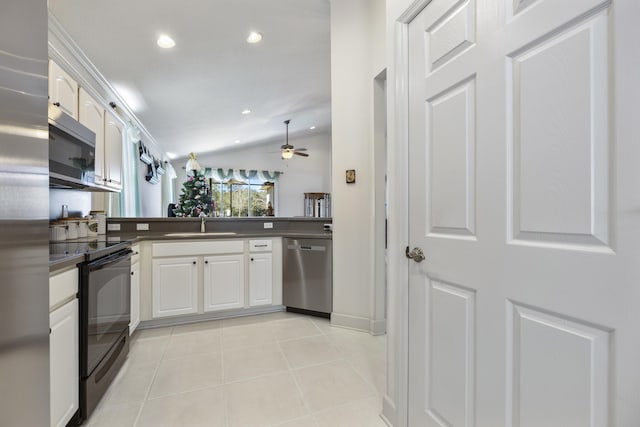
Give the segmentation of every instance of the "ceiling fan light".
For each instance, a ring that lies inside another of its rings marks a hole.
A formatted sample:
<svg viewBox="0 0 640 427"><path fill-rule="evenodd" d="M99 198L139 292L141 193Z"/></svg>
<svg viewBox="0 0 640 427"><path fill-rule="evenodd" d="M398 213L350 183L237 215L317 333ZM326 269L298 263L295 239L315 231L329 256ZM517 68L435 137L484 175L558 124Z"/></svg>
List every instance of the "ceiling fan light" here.
<svg viewBox="0 0 640 427"><path fill-rule="evenodd" d="M282 153L281 154L282 159L283 159L287 160L292 158L294 154L294 150L292 149L283 149Z"/></svg>
<svg viewBox="0 0 640 427"><path fill-rule="evenodd" d="M252 30L246 39L247 42L253 44L260 42L262 39L262 34L258 32Z"/></svg>

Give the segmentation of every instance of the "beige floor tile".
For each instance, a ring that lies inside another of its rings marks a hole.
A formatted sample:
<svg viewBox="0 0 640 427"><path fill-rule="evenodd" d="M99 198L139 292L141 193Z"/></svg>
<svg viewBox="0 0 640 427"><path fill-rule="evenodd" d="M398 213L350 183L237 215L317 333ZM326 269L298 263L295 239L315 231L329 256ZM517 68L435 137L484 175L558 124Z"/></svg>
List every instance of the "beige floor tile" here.
<svg viewBox="0 0 640 427"><path fill-rule="evenodd" d="M276 343L258 346L229 350L225 350L223 354L224 359L224 381L227 383L245 379L278 372L287 371L289 367L279 347Z"/></svg>
<svg viewBox="0 0 640 427"><path fill-rule="evenodd" d="M159 338L136 340L130 346L128 359L133 361L145 363L157 362L162 359L167 346L169 342L169 337L161 337Z"/></svg>
<svg viewBox="0 0 640 427"><path fill-rule="evenodd" d="M144 340L146 339L168 337L171 335L173 327L162 327L160 328L138 329L134 332L133 337L137 340Z"/></svg>
<svg viewBox="0 0 640 427"><path fill-rule="evenodd" d="M386 341L384 336L373 336L368 333L340 328L333 328L333 331L326 335L329 339L343 356L348 357L365 356L372 353L385 352Z"/></svg>
<svg viewBox="0 0 640 427"><path fill-rule="evenodd" d="M337 360L326 364L299 369L294 371L305 401L312 411L320 411L356 400L375 396L375 389L364 381L348 364L345 360Z"/></svg>
<svg viewBox="0 0 640 427"><path fill-rule="evenodd" d="M386 423L381 419L379 415L381 411L381 401L378 397L355 402L329 409L329 410L314 414L317 427L386 427Z"/></svg>
<svg viewBox="0 0 640 427"><path fill-rule="evenodd" d="M221 329L223 322L222 320L211 320L207 321L187 324L174 326L172 333L173 335L177 335L186 333L199 332Z"/></svg>
<svg viewBox="0 0 640 427"><path fill-rule="evenodd" d="M102 401L104 407L110 407L115 405L132 404L144 401L146 397L157 368L159 362L152 362L128 360L123 366L114 381L108 389Z"/></svg>
<svg viewBox="0 0 640 427"><path fill-rule="evenodd" d="M230 328L223 328L222 332L223 348L226 350L248 347L273 343L276 341L271 321L264 323L238 326Z"/></svg>
<svg viewBox="0 0 640 427"><path fill-rule="evenodd" d="M322 335L310 337L286 341L283 341L279 343L292 368L297 368L325 363L339 358L340 356L331 343L326 337Z"/></svg>
<svg viewBox="0 0 640 427"><path fill-rule="evenodd" d="M127 404L112 406L100 407L96 409L89 420L86 421L84 425L88 427L112 427L116 426L121 427L132 427L134 426L140 410L142 403L136 404Z"/></svg>
<svg viewBox="0 0 640 427"><path fill-rule="evenodd" d="M307 318L301 317L273 322L273 327L276 339L280 341L305 337L312 336L321 335L322 333L319 328L317 328L313 322Z"/></svg>
<svg viewBox="0 0 640 427"><path fill-rule="evenodd" d="M377 390L378 395L382 396L386 388L386 358L384 353L377 352L373 353L370 353L365 356L355 356L347 359L349 364L365 381L373 386Z"/></svg>
<svg viewBox="0 0 640 427"><path fill-rule="evenodd" d="M225 385L227 403L228 427L256 427L269 426L302 417L307 414L306 408L295 383L293 376L289 373L281 373Z"/></svg>
<svg viewBox="0 0 640 427"><path fill-rule="evenodd" d="M225 420L224 394L221 387L210 388L156 399L145 402L136 427L226 427Z"/></svg>
<svg viewBox="0 0 640 427"><path fill-rule="evenodd" d="M310 319L315 325L315 326L319 328L321 332L327 334L333 332L336 328L331 326L330 321L331 320L323 318L317 317L311 317Z"/></svg>
<svg viewBox="0 0 640 427"><path fill-rule="evenodd" d="M280 424L274 425L274 427L317 427L314 416L310 415Z"/></svg>
<svg viewBox="0 0 640 427"><path fill-rule="evenodd" d="M221 353L208 353L210 354L188 356L181 358L163 360L159 366L149 393L149 399L191 391L215 385L222 384L222 357Z"/></svg>
<svg viewBox="0 0 640 427"><path fill-rule="evenodd" d="M185 334L180 334L172 335L169 341L167 348L165 352L164 359L178 358L191 355L200 354L216 353L221 351L222 333L220 329L212 329L212 330L196 332Z"/></svg>

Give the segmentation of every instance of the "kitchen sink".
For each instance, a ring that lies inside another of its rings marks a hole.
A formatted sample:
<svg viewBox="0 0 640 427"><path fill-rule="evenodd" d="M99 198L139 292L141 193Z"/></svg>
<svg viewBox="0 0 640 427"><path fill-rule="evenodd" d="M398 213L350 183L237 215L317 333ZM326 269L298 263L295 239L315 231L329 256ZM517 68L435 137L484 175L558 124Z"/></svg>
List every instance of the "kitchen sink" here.
<svg viewBox="0 0 640 427"><path fill-rule="evenodd" d="M235 235L238 233L232 232L178 232L176 233L166 233L165 236L170 237L187 237L208 236L220 236L231 235Z"/></svg>

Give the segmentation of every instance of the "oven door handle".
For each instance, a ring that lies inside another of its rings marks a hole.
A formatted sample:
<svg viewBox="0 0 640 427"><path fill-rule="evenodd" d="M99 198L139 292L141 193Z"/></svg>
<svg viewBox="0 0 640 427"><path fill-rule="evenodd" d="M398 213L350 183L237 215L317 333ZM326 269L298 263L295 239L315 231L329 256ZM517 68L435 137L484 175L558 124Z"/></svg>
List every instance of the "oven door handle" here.
<svg viewBox="0 0 640 427"><path fill-rule="evenodd" d="M98 270L103 268L107 266L123 260L131 258L133 251L130 249L126 249L128 250L118 252L103 258L101 258L86 265L92 271Z"/></svg>

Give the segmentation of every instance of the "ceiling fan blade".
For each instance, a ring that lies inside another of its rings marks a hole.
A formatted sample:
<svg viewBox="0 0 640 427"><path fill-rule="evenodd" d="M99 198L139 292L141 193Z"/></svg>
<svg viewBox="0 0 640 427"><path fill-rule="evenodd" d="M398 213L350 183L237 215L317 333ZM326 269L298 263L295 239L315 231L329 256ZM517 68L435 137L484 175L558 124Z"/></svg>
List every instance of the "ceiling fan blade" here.
<svg viewBox="0 0 640 427"><path fill-rule="evenodd" d="M297 148L294 150L299 151L307 151L307 148Z"/></svg>
<svg viewBox="0 0 640 427"><path fill-rule="evenodd" d="M295 152L294 150L294 154L297 155L305 157L309 157L309 154L300 152L296 150Z"/></svg>

